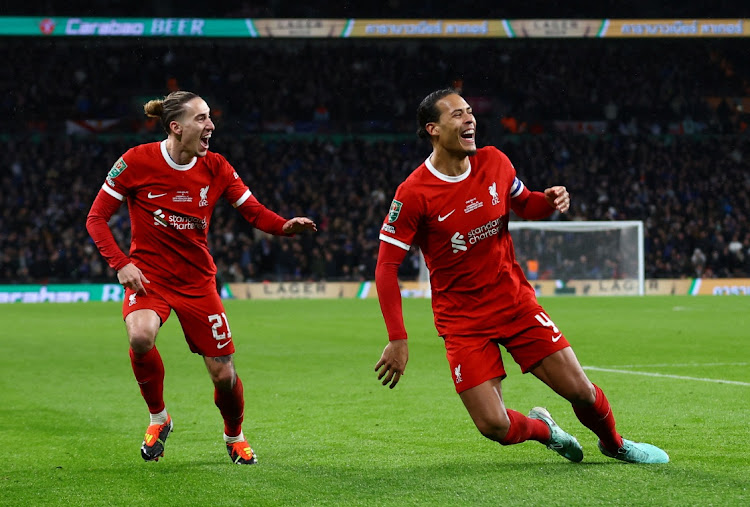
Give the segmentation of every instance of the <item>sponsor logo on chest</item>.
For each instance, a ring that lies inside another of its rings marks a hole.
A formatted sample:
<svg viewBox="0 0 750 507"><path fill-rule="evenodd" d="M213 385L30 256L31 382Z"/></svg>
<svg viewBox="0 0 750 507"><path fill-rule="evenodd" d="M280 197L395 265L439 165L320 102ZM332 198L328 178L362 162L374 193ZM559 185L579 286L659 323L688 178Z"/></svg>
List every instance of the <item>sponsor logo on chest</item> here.
<svg viewBox="0 0 750 507"><path fill-rule="evenodd" d="M475 245L484 240L499 235L504 226L505 220L505 216L500 216L496 218L490 219L484 224L474 228L465 233L459 231L454 233L451 237L450 242L450 246L454 254L467 251L469 246ZM465 201L464 214L468 214L484 207L485 202L476 197L473 197ZM491 201L491 207L500 204L500 197L497 190L497 183L493 182L487 189ZM438 221L441 222L447 219L454 211L448 213L438 215ZM489 209L483 215L498 213L493 207L494 211ZM475 217L482 221L481 214Z"/></svg>
<svg viewBox="0 0 750 507"><path fill-rule="evenodd" d="M465 235L459 232L455 232L451 238L451 247L454 254L460 251L467 251L469 245L475 245L485 240L499 235L504 225L504 217L499 217L488 221L483 225L472 229Z"/></svg>
<svg viewBox="0 0 750 507"><path fill-rule="evenodd" d="M178 230L186 230L197 229L202 230L208 228L208 222L207 217L190 217L173 214L168 214L161 209L158 209L152 213L154 217L154 226L161 226L167 228L172 228Z"/></svg>

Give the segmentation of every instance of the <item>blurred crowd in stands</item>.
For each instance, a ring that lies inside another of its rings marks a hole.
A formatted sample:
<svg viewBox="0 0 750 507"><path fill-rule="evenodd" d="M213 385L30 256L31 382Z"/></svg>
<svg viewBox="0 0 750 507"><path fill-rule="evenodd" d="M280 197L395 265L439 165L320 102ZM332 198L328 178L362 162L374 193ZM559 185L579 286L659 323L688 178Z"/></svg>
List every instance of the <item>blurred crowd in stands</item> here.
<svg viewBox="0 0 750 507"><path fill-rule="evenodd" d="M0 70L0 112L4 117L0 204L0 284L116 280L85 231L85 216L110 167L129 146L163 138L160 126L142 116L142 103L178 88L197 92L209 102L217 125L210 149L225 155L262 203L284 216L305 215L315 219L321 232L289 239L269 237L253 229L226 203L215 209L208 239L223 281L300 280L370 280L374 276L379 229L397 185L430 154L429 145L415 137L415 108L426 93L445 86L456 86L476 109L479 145L492 144L507 153L527 187L538 190L553 184L565 184L572 195L571 213L551 220L643 220L646 228L646 278L713 277L750 277L750 170L750 135L744 97L750 96L750 73L742 41L718 40L666 41L543 41L247 41L143 40L122 42L0 39L7 62ZM126 253L130 229L125 205L110 224ZM400 271L403 278L415 278L419 269L418 252L412 251ZM567 260L567 274L583 270L581 259Z"/></svg>

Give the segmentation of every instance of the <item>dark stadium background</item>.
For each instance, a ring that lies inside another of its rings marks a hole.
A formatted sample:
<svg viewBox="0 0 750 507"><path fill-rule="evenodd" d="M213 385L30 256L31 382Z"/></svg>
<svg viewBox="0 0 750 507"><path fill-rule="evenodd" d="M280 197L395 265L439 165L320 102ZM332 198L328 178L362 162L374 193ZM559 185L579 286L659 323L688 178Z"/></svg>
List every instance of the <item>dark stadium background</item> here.
<svg viewBox="0 0 750 507"><path fill-rule="evenodd" d="M475 107L479 121L479 144L495 144L507 153L530 188L564 183L574 199L569 219L606 220L643 220L646 225L646 278L750 277L750 185L747 99L750 95L750 76L746 39L537 40L246 40L43 38L0 38L5 64L0 70L0 112L4 117L0 204L0 283L109 282L115 278L91 243L84 226L86 213L111 164L131 145L163 137L158 126L142 117L141 103L178 87L200 93L210 104L218 125L211 148L227 156L262 203L284 215L310 215L321 225L319 234L282 241L256 234L227 206L217 209L212 222L211 246L224 281L295 280L367 280L373 277L378 230L396 185L427 156L430 148L415 137L414 112L420 99L432 89L456 85ZM391 0L382 5L347 2L281 2L207 3L163 1L150 6L117 0L93 7L90 2L6 2L2 15L57 16L345 17L454 18L574 18L747 17L750 6L737 2L536 2L501 5L497 2L450 3ZM125 250L129 239L125 206L112 227ZM400 273L405 277L417 275L415 251ZM590 121L593 131L567 131L565 124ZM80 132L93 126L103 131L95 135Z"/></svg>

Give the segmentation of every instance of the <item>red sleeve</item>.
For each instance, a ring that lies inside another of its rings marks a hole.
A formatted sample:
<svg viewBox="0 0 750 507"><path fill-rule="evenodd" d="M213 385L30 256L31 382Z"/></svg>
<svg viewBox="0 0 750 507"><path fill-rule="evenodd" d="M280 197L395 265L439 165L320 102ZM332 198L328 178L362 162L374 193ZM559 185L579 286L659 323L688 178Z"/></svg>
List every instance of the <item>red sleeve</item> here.
<svg viewBox="0 0 750 507"><path fill-rule="evenodd" d="M264 232L275 235L291 236L283 232L283 226L288 220L269 210L258 201L253 195L250 195L238 208L243 217L256 228Z"/></svg>
<svg viewBox="0 0 750 507"><path fill-rule="evenodd" d="M100 190L96 197L88 214L86 222L87 229L96 246L111 268L117 271L132 261L124 254L117 244L107 222L123 203L103 190Z"/></svg>
<svg viewBox="0 0 750 507"><path fill-rule="evenodd" d="M549 217L555 210L547 201L544 193L536 191L532 192L525 187L521 194L511 200L511 207L516 214L521 218L531 220L539 220Z"/></svg>
<svg viewBox="0 0 750 507"><path fill-rule="evenodd" d="M407 339L403 318L401 293L398 281L398 269L406 255L408 251L381 240L375 274L375 279L378 298L390 341L396 340Z"/></svg>

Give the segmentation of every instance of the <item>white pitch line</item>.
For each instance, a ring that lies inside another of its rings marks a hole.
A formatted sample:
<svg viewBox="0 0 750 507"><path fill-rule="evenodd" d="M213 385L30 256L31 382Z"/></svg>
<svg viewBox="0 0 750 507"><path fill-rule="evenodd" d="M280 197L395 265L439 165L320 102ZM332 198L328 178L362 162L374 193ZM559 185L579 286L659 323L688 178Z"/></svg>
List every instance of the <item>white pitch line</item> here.
<svg viewBox="0 0 750 507"><path fill-rule="evenodd" d="M629 374L665 378L671 378L676 379L701 381L715 383L739 385L746 386L750 386L750 383L745 382L717 379L694 377L647 372L602 368L590 366L584 366L583 369L588 370L605 372Z"/></svg>
<svg viewBox="0 0 750 507"><path fill-rule="evenodd" d="M640 364L618 365L613 365L612 368L632 368L655 367L705 367L728 366L748 366L750 363L744 362L722 363L716 362L718 363L675 363L653 364Z"/></svg>

